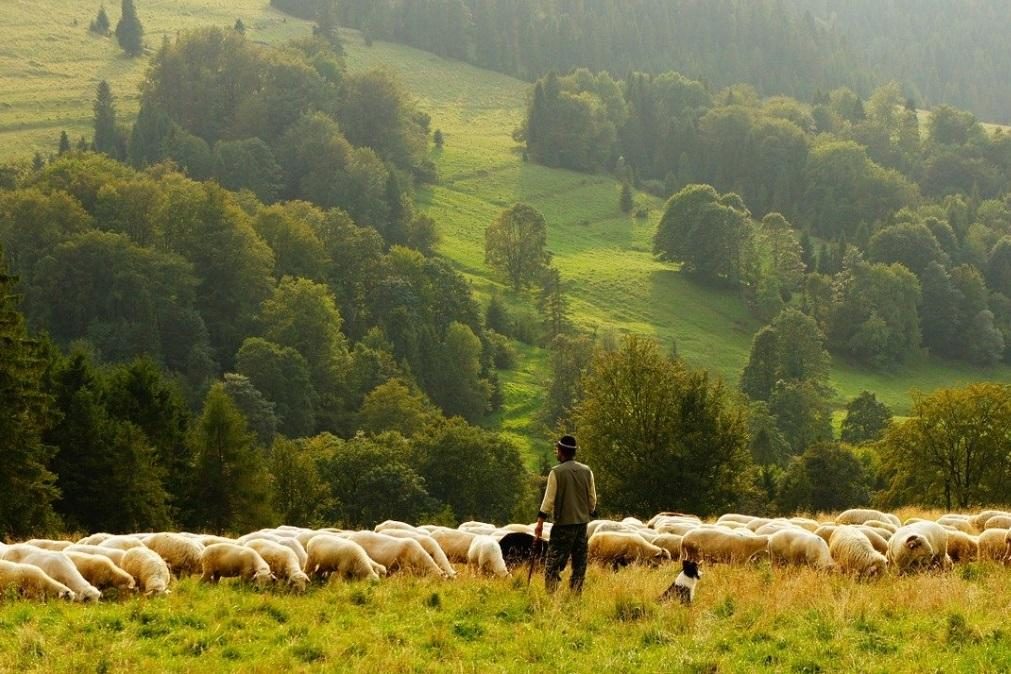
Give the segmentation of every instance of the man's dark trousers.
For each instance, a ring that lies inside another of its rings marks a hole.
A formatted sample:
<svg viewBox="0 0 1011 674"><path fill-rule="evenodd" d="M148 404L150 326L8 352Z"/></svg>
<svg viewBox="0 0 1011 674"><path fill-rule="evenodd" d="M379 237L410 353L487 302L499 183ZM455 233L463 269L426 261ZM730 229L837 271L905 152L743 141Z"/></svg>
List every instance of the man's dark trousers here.
<svg viewBox="0 0 1011 674"><path fill-rule="evenodd" d="M570 589L575 592L581 592L585 576L587 564L587 523L566 525L554 525L551 530L546 562L546 574L545 585L548 592L552 594L557 588L561 579L561 575L571 555L572 565L572 573L570 579Z"/></svg>

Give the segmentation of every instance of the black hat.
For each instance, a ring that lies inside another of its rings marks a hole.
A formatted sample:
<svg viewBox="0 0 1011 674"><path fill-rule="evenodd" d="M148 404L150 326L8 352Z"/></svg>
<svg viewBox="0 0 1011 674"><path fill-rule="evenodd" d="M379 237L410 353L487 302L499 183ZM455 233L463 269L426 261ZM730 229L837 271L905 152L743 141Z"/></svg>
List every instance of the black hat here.
<svg viewBox="0 0 1011 674"><path fill-rule="evenodd" d="M556 447L566 452L571 454L575 453L578 448L576 440L573 435L563 435L555 444Z"/></svg>

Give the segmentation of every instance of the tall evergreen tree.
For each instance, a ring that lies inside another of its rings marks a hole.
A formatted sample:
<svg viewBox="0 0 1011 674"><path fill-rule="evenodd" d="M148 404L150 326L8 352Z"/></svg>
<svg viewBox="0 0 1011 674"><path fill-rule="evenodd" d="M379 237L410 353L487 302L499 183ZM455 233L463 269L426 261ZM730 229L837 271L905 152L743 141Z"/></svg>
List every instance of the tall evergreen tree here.
<svg viewBox="0 0 1011 674"><path fill-rule="evenodd" d="M109 35L111 25L107 14L103 4L99 10L95 18L88 27L90 31L103 36Z"/></svg>
<svg viewBox="0 0 1011 674"><path fill-rule="evenodd" d="M206 527L219 533L229 530L248 530L268 524L270 519L270 490L263 457L255 450L253 434L249 432L247 422L220 382L210 389L205 400L202 413L191 433L191 442L196 454L196 469L193 482L193 499L203 505L195 515L193 524Z"/></svg>
<svg viewBox="0 0 1011 674"><path fill-rule="evenodd" d="M115 32L118 43L127 55L132 57L139 56L143 50L143 27L137 15L133 0L122 0L121 18L117 24Z"/></svg>
<svg viewBox="0 0 1011 674"><path fill-rule="evenodd" d="M98 85L94 105L94 136L93 143L96 151L117 158L119 144L116 123L116 114L114 98L110 86L106 80L102 80Z"/></svg>
<svg viewBox="0 0 1011 674"><path fill-rule="evenodd" d="M59 141L58 150L58 155L63 155L71 150L71 146L68 134L65 130L62 129Z"/></svg>
<svg viewBox="0 0 1011 674"><path fill-rule="evenodd" d="M52 504L59 494L54 485L55 476L45 467L55 450L42 442L43 434L52 421L53 398L43 390L43 381L47 367L40 344L28 336L23 315L17 310L18 298L15 292L15 278L7 274L0 245L0 411L0 485L0 538L21 537L50 528L56 522Z"/></svg>
<svg viewBox="0 0 1011 674"><path fill-rule="evenodd" d="M631 188L628 182L623 180L619 202L619 207L623 213L628 213L632 210L634 203Z"/></svg>

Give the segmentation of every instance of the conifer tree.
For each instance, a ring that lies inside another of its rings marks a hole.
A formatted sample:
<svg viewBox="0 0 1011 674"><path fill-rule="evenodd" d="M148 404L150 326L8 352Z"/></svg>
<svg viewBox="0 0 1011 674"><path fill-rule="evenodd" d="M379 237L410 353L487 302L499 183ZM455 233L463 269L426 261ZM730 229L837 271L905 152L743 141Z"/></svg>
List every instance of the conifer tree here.
<svg viewBox="0 0 1011 674"><path fill-rule="evenodd" d="M4 410L0 417L0 538L22 537L45 530L56 521L51 503L59 496L54 484L55 476L45 467L55 451L43 443L42 435L51 422L53 398L43 390L43 381L47 367L40 344L28 336L23 315L17 310L18 298L15 292L15 278L7 274L0 246L0 410Z"/></svg>
<svg viewBox="0 0 1011 674"><path fill-rule="evenodd" d="M246 29L244 23L241 18L237 18L233 28L235 31L241 34L245 34Z"/></svg>
<svg viewBox="0 0 1011 674"><path fill-rule="evenodd" d="M36 172L40 171L44 168L46 163L45 159L41 153L37 151L34 155L32 161L32 170Z"/></svg>
<svg viewBox="0 0 1011 674"><path fill-rule="evenodd" d="M202 413L192 432L191 443L196 454L196 468L193 481L194 501L203 505L194 516L193 524L206 527L219 533L228 530L250 530L267 524L270 519L270 493L264 458L255 450L253 434L249 432L246 420L226 391L224 385L219 382L212 387L205 399Z"/></svg>
<svg viewBox="0 0 1011 674"><path fill-rule="evenodd" d="M58 154L63 155L71 150L71 146L68 134L65 130L61 131L58 149Z"/></svg>
<svg viewBox="0 0 1011 674"><path fill-rule="evenodd" d="M634 203L631 188L628 182L624 181L622 185L619 203L620 208L623 213L628 213L632 210Z"/></svg>
<svg viewBox="0 0 1011 674"><path fill-rule="evenodd" d="M441 149L444 145L444 137L443 132L439 129L435 129L433 136L433 141L436 147Z"/></svg>
<svg viewBox="0 0 1011 674"><path fill-rule="evenodd" d="M127 55L132 57L139 56L143 50L143 27L137 15L133 0L122 0L122 6L121 17L116 27L115 33L118 43Z"/></svg>
<svg viewBox="0 0 1011 674"><path fill-rule="evenodd" d="M94 106L94 133L93 142L95 150L113 157L117 157L118 144L116 124L116 114L114 98L109 85L107 81L103 80L98 84Z"/></svg>
<svg viewBox="0 0 1011 674"><path fill-rule="evenodd" d="M103 4L100 8L96 17L89 26L89 30L97 34L105 36L109 34L111 25L107 14Z"/></svg>

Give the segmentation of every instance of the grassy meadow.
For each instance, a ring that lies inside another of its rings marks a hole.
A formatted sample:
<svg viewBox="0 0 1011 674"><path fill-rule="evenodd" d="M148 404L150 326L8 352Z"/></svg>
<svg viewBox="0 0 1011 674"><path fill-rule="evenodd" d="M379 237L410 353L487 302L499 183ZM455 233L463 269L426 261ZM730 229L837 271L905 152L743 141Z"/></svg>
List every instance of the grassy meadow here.
<svg viewBox="0 0 1011 674"><path fill-rule="evenodd" d="M760 325L749 313L736 292L702 286L683 276L675 265L658 262L651 254L651 240L663 203L642 193L635 198L649 213L643 220L619 212L619 185L609 177L547 168L523 161L522 148L510 136L523 118L528 83L400 45L378 42L367 48L358 32L343 31L348 64L351 69L386 67L396 72L445 136L445 148L430 151L441 176L440 184L418 190L418 205L436 219L441 239L438 250L468 277L483 302L495 291L525 320L537 321L533 293L512 294L483 263L483 228L503 209L518 201L526 201L544 213L549 224L549 247L563 276L574 322L585 330L617 334L633 332L653 336L666 345L676 342L678 352L695 366L704 366L734 384L747 358L751 338ZM34 151L54 152L61 128L74 139L91 131L92 102L97 81L110 80L123 123L132 119L148 58L126 59L112 39L94 36L86 28L99 6L72 0L6 0L0 25L0 159L29 157ZM309 33L309 24L270 9L266 0L145 0L138 5L149 53L164 38L184 29L206 25L230 26L241 17L250 39L270 44ZM1011 381L1011 367L984 369L922 357L891 372L872 372L837 360L832 377L840 405L865 389L874 391L900 415L908 411L910 389L928 390L986 379ZM547 354L539 348L519 346L520 362L515 370L501 373L506 403L489 424L502 428L521 445L532 464L544 453L537 413L542 406ZM107 7L113 25L119 19L117 2Z"/></svg>
<svg viewBox="0 0 1011 674"><path fill-rule="evenodd" d="M235 671L510 672L901 672L999 672L1011 668L1010 573L994 564L969 564L948 572L862 582L805 569L774 569L762 562L754 567L707 566L692 607L657 604L654 600L674 579L676 568L628 568L615 573L591 567L584 596L575 600L563 589L554 597L545 594L539 576L528 589L524 575L502 580L462 576L450 581L395 576L378 583L335 583L298 595L242 588L228 582L212 588L190 578L177 583L169 597L104 602L96 605L0 601L0 672Z"/></svg>

